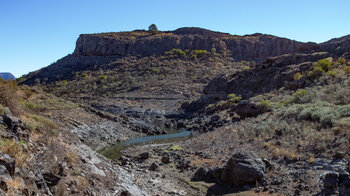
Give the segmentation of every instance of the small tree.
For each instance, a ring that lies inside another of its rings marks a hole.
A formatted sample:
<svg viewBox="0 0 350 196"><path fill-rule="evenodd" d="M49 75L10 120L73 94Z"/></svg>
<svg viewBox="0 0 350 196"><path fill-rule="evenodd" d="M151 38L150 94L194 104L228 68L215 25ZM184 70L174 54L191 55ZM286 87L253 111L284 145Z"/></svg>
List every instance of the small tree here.
<svg viewBox="0 0 350 196"><path fill-rule="evenodd" d="M153 35L157 34L158 33L159 33L157 26L155 24L151 24L148 29L149 32Z"/></svg>

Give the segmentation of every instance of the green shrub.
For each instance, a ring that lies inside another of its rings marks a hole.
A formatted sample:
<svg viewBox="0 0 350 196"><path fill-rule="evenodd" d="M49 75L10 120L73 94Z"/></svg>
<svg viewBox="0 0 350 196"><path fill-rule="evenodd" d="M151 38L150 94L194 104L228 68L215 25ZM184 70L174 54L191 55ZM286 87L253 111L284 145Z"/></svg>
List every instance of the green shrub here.
<svg viewBox="0 0 350 196"><path fill-rule="evenodd" d="M332 62L333 59L330 56L329 58L323 59L320 60L314 63L313 64L314 69L316 67L318 67L323 68L321 69L325 72L327 72L331 66Z"/></svg>
<svg viewBox="0 0 350 196"><path fill-rule="evenodd" d="M315 79L323 75L324 74L324 70L320 67L313 67L313 70L308 72L307 76L309 77L307 78L314 79Z"/></svg>
<svg viewBox="0 0 350 196"><path fill-rule="evenodd" d="M272 107L272 103L268 100L261 100L257 105L258 108L264 111L270 111Z"/></svg>
<svg viewBox="0 0 350 196"><path fill-rule="evenodd" d="M45 117L36 115L31 115L30 113L24 120L26 124L31 131L35 131L46 134L46 135L51 136L58 136L58 124L50 119L49 119Z"/></svg>
<svg viewBox="0 0 350 196"><path fill-rule="evenodd" d="M25 109L35 111L38 109L38 105L32 102L29 102L25 101L24 103L23 101L23 105Z"/></svg>
<svg viewBox="0 0 350 196"><path fill-rule="evenodd" d="M101 75L97 78L100 80L106 80L107 78L107 76L105 75Z"/></svg>
<svg viewBox="0 0 350 196"><path fill-rule="evenodd" d="M67 80L63 80L62 83L62 85L66 86L68 83L68 81Z"/></svg>
<svg viewBox="0 0 350 196"><path fill-rule="evenodd" d="M211 54L214 55L216 54L216 48L214 46L211 50Z"/></svg>
<svg viewBox="0 0 350 196"><path fill-rule="evenodd" d="M326 73L328 76L335 77L336 75L339 71L337 70L330 70Z"/></svg>
<svg viewBox="0 0 350 196"><path fill-rule="evenodd" d="M337 59L336 63L340 64L344 64L345 66L346 62L346 59L343 57L341 57Z"/></svg>
<svg viewBox="0 0 350 196"><path fill-rule="evenodd" d="M292 95L296 98L300 98L306 95L307 93L308 92L304 89L300 89L298 90Z"/></svg>
<svg viewBox="0 0 350 196"><path fill-rule="evenodd" d="M230 94L228 95L229 101L236 103L240 102L242 99L242 97L240 96L236 96L236 95L232 93L233 94Z"/></svg>
<svg viewBox="0 0 350 196"><path fill-rule="evenodd" d="M191 58L195 60L199 57L203 57L204 55L208 54L208 51L204 50L192 50L191 53Z"/></svg>
<svg viewBox="0 0 350 196"><path fill-rule="evenodd" d="M302 74L298 72L294 74L293 79L296 80L300 80L302 78Z"/></svg>
<svg viewBox="0 0 350 196"><path fill-rule="evenodd" d="M349 74L350 76L350 66L345 66L343 69L345 73Z"/></svg>
<svg viewBox="0 0 350 196"><path fill-rule="evenodd" d="M317 103L302 104L298 104L288 107L288 108L283 114L284 117L288 118L292 117L301 120L315 121L320 123L324 126L332 126L336 123L339 122L340 119L350 117L350 104L346 105L336 105L326 102L315 102Z"/></svg>
<svg viewBox="0 0 350 196"><path fill-rule="evenodd" d="M83 79L84 78L88 78L89 76L89 74L85 72L83 73L82 74Z"/></svg>
<svg viewBox="0 0 350 196"><path fill-rule="evenodd" d="M164 54L171 57L176 57L174 56L180 57L184 57L186 56L186 52L185 52L180 49L177 49L175 48L169 51L166 51Z"/></svg>

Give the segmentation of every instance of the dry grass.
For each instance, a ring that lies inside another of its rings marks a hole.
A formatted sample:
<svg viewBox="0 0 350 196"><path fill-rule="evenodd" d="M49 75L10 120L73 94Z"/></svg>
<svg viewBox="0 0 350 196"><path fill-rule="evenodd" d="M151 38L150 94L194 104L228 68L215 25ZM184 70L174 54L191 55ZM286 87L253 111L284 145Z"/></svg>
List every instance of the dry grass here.
<svg viewBox="0 0 350 196"><path fill-rule="evenodd" d="M315 158L314 155L311 155L309 158L309 163L311 164L315 162Z"/></svg>
<svg viewBox="0 0 350 196"><path fill-rule="evenodd" d="M11 157L15 158L16 162L16 166L21 167L27 164L26 163L26 162L29 156L29 152L28 151L24 149L23 145L25 145L25 142L13 140L5 139L1 140L0 141L0 151L5 154L9 154Z"/></svg>
<svg viewBox="0 0 350 196"><path fill-rule="evenodd" d="M25 186L23 179L21 178L15 177L17 178L15 178L11 180L6 181L7 184L9 188L16 190L22 190L26 187Z"/></svg>
<svg viewBox="0 0 350 196"><path fill-rule="evenodd" d="M28 128L32 131L33 131L45 134L50 137L56 136L60 135L59 134L58 130L59 124L55 122L48 118L42 116L30 114L26 114L26 115L22 117L23 120L26 124Z"/></svg>
<svg viewBox="0 0 350 196"><path fill-rule="evenodd" d="M9 107L13 113L18 114L20 113L18 103L17 88L18 90L16 82L12 81L5 81L1 79L0 80L0 104L1 104L6 107Z"/></svg>
<svg viewBox="0 0 350 196"><path fill-rule="evenodd" d="M71 151L67 153L66 156L66 157L70 164L75 165L78 163L79 159L79 157L76 152Z"/></svg>

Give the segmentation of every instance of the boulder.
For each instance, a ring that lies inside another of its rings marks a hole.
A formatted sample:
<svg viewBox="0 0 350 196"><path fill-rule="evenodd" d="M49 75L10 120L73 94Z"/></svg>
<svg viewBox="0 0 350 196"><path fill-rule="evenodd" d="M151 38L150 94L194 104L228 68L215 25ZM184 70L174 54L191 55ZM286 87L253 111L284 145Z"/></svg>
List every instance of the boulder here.
<svg viewBox="0 0 350 196"><path fill-rule="evenodd" d="M223 171L222 170L221 180L226 183L238 187L246 185L255 185L257 181L258 182L259 182L263 179L265 170L265 164L262 159L258 158L256 158L253 154L243 153L236 153L230 158Z"/></svg>
<svg viewBox="0 0 350 196"><path fill-rule="evenodd" d="M322 173L320 177L320 182L322 191L324 189L334 189L338 186L339 178L339 174L337 172L331 171L327 171L323 173Z"/></svg>
<svg viewBox="0 0 350 196"><path fill-rule="evenodd" d="M262 109L261 109L254 104L247 100L242 100L235 106L233 110L242 118L253 117L258 116L259 114L263 113Z"/></svg>
<svg viewBox="0 0 350 196"><path fill-rule="evenodd" d="M52 187L57 185L61 179L60 177L56 175L51 172L47 172L49 173L44 173L43 176L46 183L49 187Z"/></svg>
<svg viewBox="0 0 350 196"><path fill-rule="evenodd" d="M142 160L147 159L150 157L150 153L148 152L143 152L145 153L141 153L138 157L140 159L144 159Z"/></svg>
<svg viewBox="0 0 350 196"><path fill-rule="evenodd" d="M157 162L153 162L150 167L149 170L154 171L158 169L159 167L159 166Z"/></svg>
<svg viewBox="0 0 350 196"><path fill-rule="evenodd" d="M15 172L15 159L10 156L11 155L5 154L1 154L0 157L0 165L1 165L5 166L10 175L13 176Z"/></svg>
<svg viewBox="0 0 350 196"><path fill-rule="evenodd" d="M164 156L161 158L161 162L165 164L169 163L170 161L170 160L169 156Z"/></svg>
<svg viewBox="0 0 350 196"><path fill-rule="evenodd" d="M211 179L211 172L208 168L202 167L197 170L192 178L193 181L210 181Z"/></svg>
<svg viewBox="0 0 350 196"><path fill-rule="evenodd" d="M339 151L335 153L333 157L336 159L341 159L345 157L346 153L342 151Z"/></svg>

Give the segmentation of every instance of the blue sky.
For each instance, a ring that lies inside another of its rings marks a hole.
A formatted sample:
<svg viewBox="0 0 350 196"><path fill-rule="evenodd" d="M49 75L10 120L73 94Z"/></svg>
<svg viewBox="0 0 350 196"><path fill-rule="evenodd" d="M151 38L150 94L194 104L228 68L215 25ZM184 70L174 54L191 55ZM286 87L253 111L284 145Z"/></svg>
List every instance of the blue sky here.
<svg viewBox="0 0 350 196"><path fill-rule="evenodd" d="M137 29L147 29L150 24L155 23L160 30L173 30L180 27L189 27L193 26L240 35L256 33L257 32L271 34L301 41L323 42L333 38L350 34L350 0L342 0L254 0L178 0L174 1L160 0L0 0L0 72L11 72L17 77L44 67L73 52L78 34L119 31L125 31Z"/></svg>

